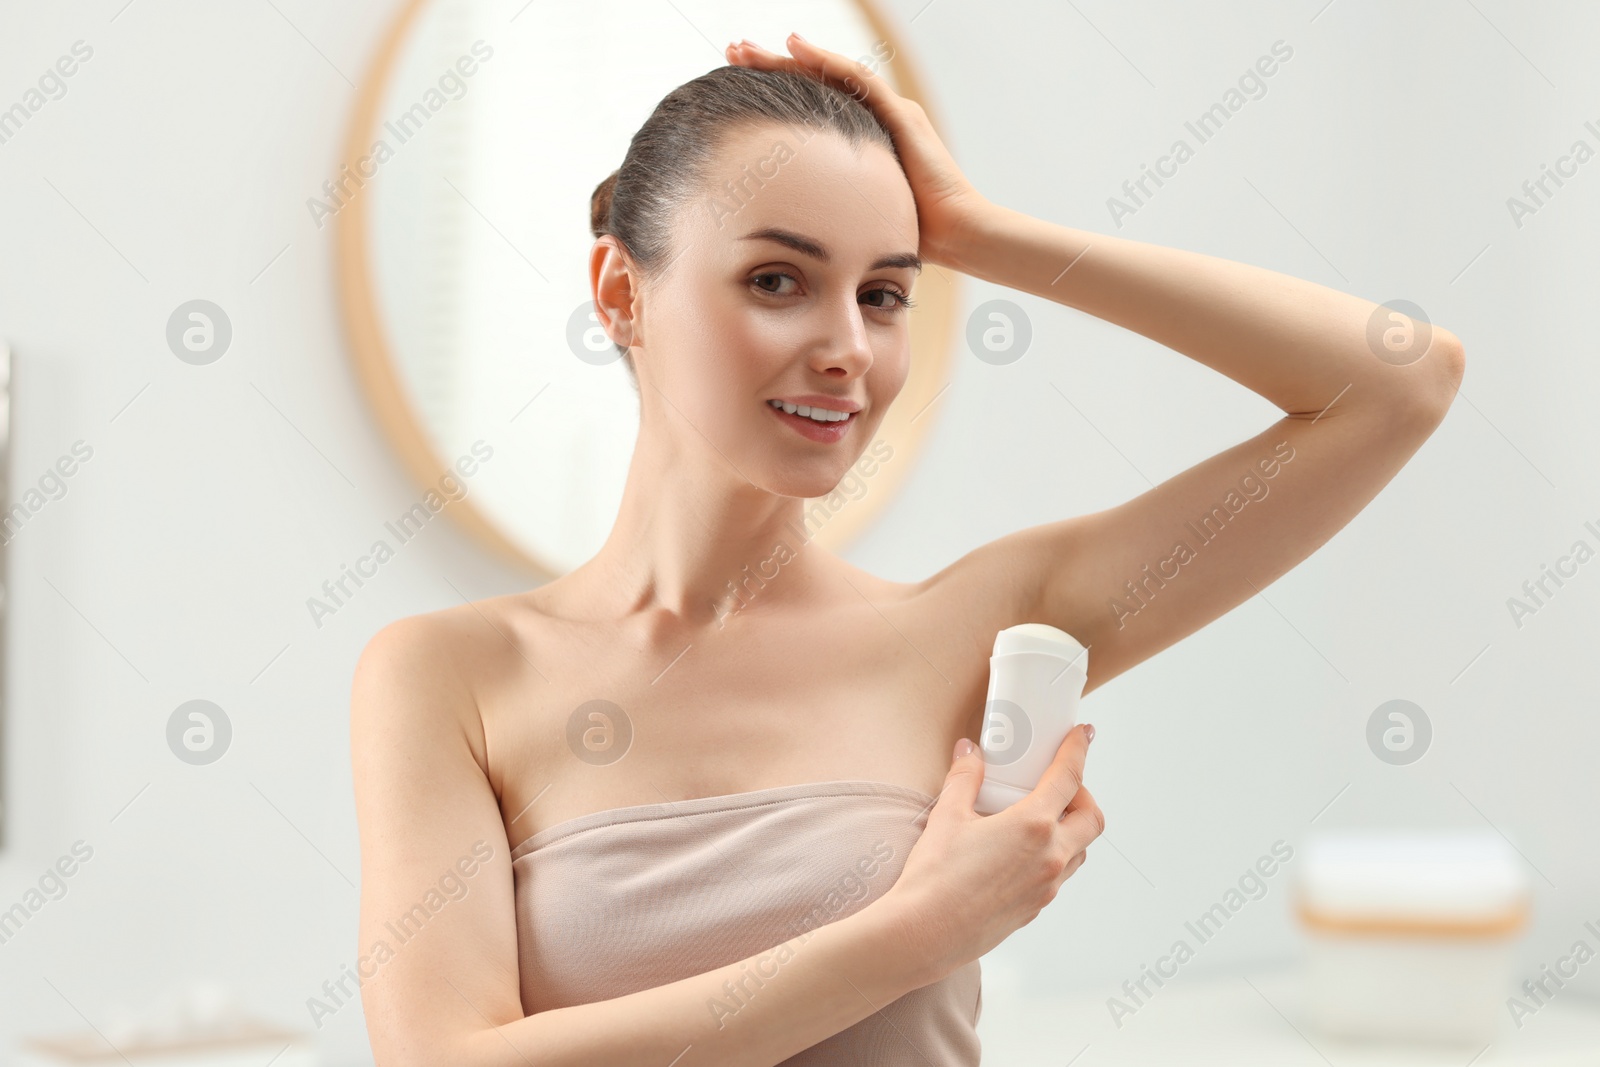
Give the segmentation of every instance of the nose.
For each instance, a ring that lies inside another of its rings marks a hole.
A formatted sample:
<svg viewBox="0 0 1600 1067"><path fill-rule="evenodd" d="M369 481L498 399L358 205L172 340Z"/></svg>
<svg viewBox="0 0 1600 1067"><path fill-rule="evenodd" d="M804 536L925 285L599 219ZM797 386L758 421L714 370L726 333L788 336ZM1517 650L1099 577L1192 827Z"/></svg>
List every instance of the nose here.
<svg viewBox="0 0 1600 1067"><path fill-rule="evenodd" d="M822 325L826 340L815 347L811 363L819 373L848 380L864 375L874 360L865 318L856 296L853 292L830 305Z"/></svg>

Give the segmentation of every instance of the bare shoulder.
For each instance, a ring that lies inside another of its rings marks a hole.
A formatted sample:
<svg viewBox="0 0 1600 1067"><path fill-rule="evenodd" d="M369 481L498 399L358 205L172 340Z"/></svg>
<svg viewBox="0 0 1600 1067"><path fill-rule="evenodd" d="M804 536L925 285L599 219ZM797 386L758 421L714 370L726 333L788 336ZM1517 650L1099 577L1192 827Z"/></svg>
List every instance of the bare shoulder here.
<svg viewBox="0 0 1600 1067"><path fill-rule="evenodd" d="M479 703L480 693L505 671L507 659L524 659L536 628L532 621L537 611L526 597L510 594L396 619L382 628L368 641L355 668L351 700L352 743L373 732L388 738L408 736L419 743L458 731L465 736L477 761L487 770L487 755Z"/></svg>

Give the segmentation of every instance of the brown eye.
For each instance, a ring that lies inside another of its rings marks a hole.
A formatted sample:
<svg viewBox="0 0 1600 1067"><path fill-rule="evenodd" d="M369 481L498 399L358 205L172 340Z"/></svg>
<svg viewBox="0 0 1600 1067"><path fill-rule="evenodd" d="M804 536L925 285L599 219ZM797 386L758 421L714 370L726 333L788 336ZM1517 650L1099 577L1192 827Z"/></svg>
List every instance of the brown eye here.
<svg viewBox="0 0 1600 1067"><path fill-rule="evenodd" d="M916 306L909 296L892 287L882 287L865 292L862 296L869 296L875 294L882 294L894 297L896 304L874 304L868 305L878 309L893 312L899 312Z"/></svg>
<svg viewBox="0 0 1600 1067"><path fill-rule="evenodd" d="M752 280L753 283L757 284L761 291L769 293L773 295L785 295L760 284L763 279L788 279L797 283L797 279L785 272L765 272L756 276Z"/></svg>

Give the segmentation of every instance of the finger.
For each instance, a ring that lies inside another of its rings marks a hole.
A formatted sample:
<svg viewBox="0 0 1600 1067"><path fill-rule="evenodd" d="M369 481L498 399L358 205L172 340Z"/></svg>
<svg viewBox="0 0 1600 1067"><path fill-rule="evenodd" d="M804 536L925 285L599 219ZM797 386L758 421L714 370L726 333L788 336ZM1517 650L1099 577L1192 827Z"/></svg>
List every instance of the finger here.
<svg viewBox="0 0 1600 1067"><path fill-rule="evenodd" d="M823 83L836 90L860 98L859 93L827 76L815 66L791 57L773 53L748 42L741 42L728 46L727 54L730 65L737 65L753 69L784 72L798 74Z"/></svg>
<svg viewBox="0 0 1600 1067"><path fill-rule="evenodd" d="M729 44L724 52L732 63L766 69L784 69L797 70L806 69L804 65L794 58L777 54L746 40Z"/></svg>
<svg viewBox="0 0 1600 1067"><path fill-rule="evenodd" d="M1062 839L1075 851L1084 849L1103 833L1105 825L1104 815L1087 788L1081 788L1059 823Z"/></svg>
<svg viewBox="0 0 1600 1067"><path fill-rule="evenodd" d="M729 44L725 52L733 62L759 69L782 70L804 74L815 78L824 77L816 63L791 56L773 52L747 40Z"/></svg>
<svg viewBox="0 0 1600 1067"><path fill-rule="evenodd" d="M864 102L891 108L901 99L885 80L864 64L819 47L791 34L787 43L793 58L775 53L747 41L742 41L728 47L730 59L751 67L795 71L825 78L843 91Z"/></svg>
<svg viewBox="0 0 1600 1067"><path fill-rule="evenodd" d="M1039 810L1048 810L1057 817L1068 808L1074 796L1081 786L1089 738L1086 724L1080 724L1069 731L1039 782L1026 798L1018 803L1031 803Z"/></svg>
<svg viewBox="0 0 1600 1067"><path fill-rule="evenodd" d="M1055 881L1053 886L1057 889L1081 867L1087 858L1087 850L1078 853L1067 863L1062 872Z"/></svg>
<svg viewBox="0 0 1600 1067"><path fill-rule="evenodd" d="M865 64L814 45L792 32L786 43L792 55L842 85L846 91L864 102L890 106L901 99L883 78Z"/></svg>
<svg viewBox="0 0 1600 1067"><path fill-rule="evenodd" d="M978 792L984 777L985 765L981 749L974 745L964 756L954 757L944 785L936 802L936 807L947 807L955 811L975 815L973 809Z"/></svg>

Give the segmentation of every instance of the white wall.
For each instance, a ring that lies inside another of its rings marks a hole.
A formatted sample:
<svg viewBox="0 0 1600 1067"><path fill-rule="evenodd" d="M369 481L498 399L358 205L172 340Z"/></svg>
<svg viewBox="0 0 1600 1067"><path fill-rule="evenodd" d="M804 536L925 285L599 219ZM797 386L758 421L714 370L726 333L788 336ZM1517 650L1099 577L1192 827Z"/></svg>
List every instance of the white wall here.
<svg viewBox="0 0 1600 1067"><path fill-rule="evenodd" d="M985 961L995 983L1114 991L1278 838L1299 842L1316 826L1496 826L1519 843L1538 894L1535 923L1518 957L1530 975L1600 918L1597 675L1600 563L1588 565L1518 629L1505 602L1599 521L1593 328L1600 161L1591 161L1519 229L1505 203L1580 138L1600 148L1592 4L1304 2L1206 4L893 2L956 155L989 198L1057 222L1247 261L1371 298L1412 300L1464 339L1470 363L1461 398L1433 439L1369 508L1307 562L1251 602L1090 697L1084 712L1100 730L1088 771L1109 831L1054 906ZM379 436L344 351L331 279L331 228L316 230L303 204L333 172L353 91L392 4L170 0L49 5L0 3L0 109L82 39L94 54L0 151L0 331L17 353L13 499L82 439L94 453L11 541L6 756L7 842L0 856L0 909L10 906L79 838L94 855L0 952L0 1037L74 1029L200 976L226 982L262 1015L305 1026L305 1001L353 955L358 849L348 774L346 701L353 662L371 632L396 617L515 588L521 581L441 523L318 630L303 602L416 494ZM987 538L1119 501L1264 427L1275 415L1267 402L1176 353L1065 308L1007 292L1033 316L1034 351L1010 368L961 357L927 454L882 521L849 552L856 563L895 579L921 578ZM1280 38L1295 51L1256 99L1119 230L1104 204ZM1193 963L1192 974L1292 958L1296 945L1281 884ZM1437 728L1433 752L1409 768L1383 765L1366 748L1362 728L1376 704L1399 695L1424 705ZM225 761L204 769L175 761L163 734L174 707L196 697L221 704L236 731ZM172 309L199 296L225 307L235 332L226 357L203 369L174 359L163 336ZM331 1063L365 1061L365 1029L354 1005L320 1031ZM1003 292L970 283L970 305Z"/></svg>

